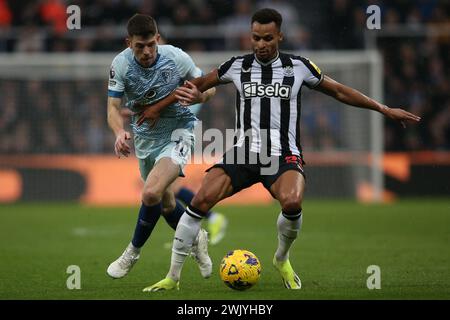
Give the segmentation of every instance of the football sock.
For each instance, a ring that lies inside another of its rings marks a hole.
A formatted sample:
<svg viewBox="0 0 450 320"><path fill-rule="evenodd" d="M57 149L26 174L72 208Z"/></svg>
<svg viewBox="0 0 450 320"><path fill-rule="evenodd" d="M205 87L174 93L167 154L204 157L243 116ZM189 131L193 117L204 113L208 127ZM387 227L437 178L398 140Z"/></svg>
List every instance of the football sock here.
<svg viewBox="0 0 450 320"><path fill-rule="evenodd" d="M167 277L179 282L182 267L184 262L190 251L200 229L202 216L199 211L188 206L181 218L176 229L173 243L170 269Z"/></svg>
<svg viewBox="0 0 450 320"><path fill-rule="evenodd" d="M187 205L189 205L194 197L195 195L190 189L183 187L181 187L178 192L175 196L177 198L184 202ZM210 211L208 211L205 216L208 220L212 214L212 212Z"/></svg>
<svg viewBox="0 0 450 320"><path fill-rule="evenodd" d="M138 221L136 225L134 234L131 242L133 246L137 248L141 248L145 243L149 237L161 214L162 209L161 208L161 203L151 206L146 206L143 202L139 211Z"/></svg>
<svg viewBox="0 0 450 320"><path fill-rule="evenodd" d="M287 214L283 212L279 214L277 222L278 236L278 247L276 251L275 256L277 261L286 261L289 257L289 250L291 246L297 237L301 227L302 223L302 216L301 211L291 214Z"/></svg>
<svg viewBox="0 0 450 320"><path fill-rule="evenodd" d="M167 214L162 214L168 224L172 229L176 230L177 226L178 223L185 210L184 206L182 205L180 201L176 200L176 205L175 209L171 212Z"/></svg>
<svg viewBox="0 0 450 320"><path fill-rule="evenodd" d="M182 186L176 194L175 197L179 199L185 203L186 204L190 204L190 203L195 195L192 191Z"/></svg>

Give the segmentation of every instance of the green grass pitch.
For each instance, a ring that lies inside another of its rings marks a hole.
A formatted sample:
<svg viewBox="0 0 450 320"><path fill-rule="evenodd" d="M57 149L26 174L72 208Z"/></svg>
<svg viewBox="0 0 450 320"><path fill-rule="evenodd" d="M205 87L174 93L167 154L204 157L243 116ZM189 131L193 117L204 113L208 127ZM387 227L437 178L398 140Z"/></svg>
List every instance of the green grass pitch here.
<svg viewBox="0 0 450 320"><path fill-rule="evenodd" d="M137 216L137 208L96 208L73 204L21 204L0 206L0 299L222 299L252 299L256 300L275 299L450 299L450 199L416 199L381 205L366 205L348 201L326 201L306 200L304 204L304 218L302 231L291 252L291 263L302 279L303 289L291 291L284 288L271 262L276 245L276 232L275 223L279 210L276 204L269 206L218 206L217 210L226 214L229 219L228 233L223 241L209 250L214 263L213 276L207 280L202 279L194 261L189 258L185 264L179 291L144 294L141 289L165 277L171 256L168 247L174 233L161 218L141 254L141 258L127 278L114 280L105 275L108 264L120 255L130 239ZM262 264L262 274L259 283L247 292L232 291L219 280L218 271L220 261L227 251L240 248L250 250L258 256ZM66 288L67 268L72 264L81 268L81 290L70 290ZM381 290L369 290L366 286L369 265L378 265L381 269Z"/></svg>

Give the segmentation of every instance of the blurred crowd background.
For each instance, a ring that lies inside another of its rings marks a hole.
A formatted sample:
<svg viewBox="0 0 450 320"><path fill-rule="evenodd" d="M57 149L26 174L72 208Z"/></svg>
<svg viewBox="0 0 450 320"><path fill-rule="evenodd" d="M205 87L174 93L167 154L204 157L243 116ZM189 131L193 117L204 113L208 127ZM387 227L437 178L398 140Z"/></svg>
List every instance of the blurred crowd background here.
<svg viewBox="0 0 450 320"><path fill-rule="evenodd" d="M385 121L385 151L450 150L450 1L446 0L326 0L322 1L248 0L99 0L95 1L79 0L66 1L62 0L0 0L0 53L37 52L118 52L125 48L126 22L136 12L149 14L156 18L162 35L167 42L190 52L198 51L251 50L249 34L251 16L256 8L271 7L281 12L284 18L283 29L286 39L281 48L301 54L302 50L348 50L379 49L384 59L384 101L388 106L405 108L423 117L421 125L409 126L406 130L389 121ZM83 81L50 85L44 81L0 81L0 153L112 153L114 138L107 125L106 110L107 74L104 83ZM340 124L334 113L325 111L302 119L303 130L307 129L312 142L308 142L308 136L302 138L304 144L313 144L316 149L340 146L334 133ZM214 122L223 121L230 128L234 122L234 100L212 99L214 109L213 124L219 127L224 124ZM368 30L366 26L366 8L373 3L381 8L381 31ZM66 30L67 5L77 4L81 9L81 30Z"/></svg>

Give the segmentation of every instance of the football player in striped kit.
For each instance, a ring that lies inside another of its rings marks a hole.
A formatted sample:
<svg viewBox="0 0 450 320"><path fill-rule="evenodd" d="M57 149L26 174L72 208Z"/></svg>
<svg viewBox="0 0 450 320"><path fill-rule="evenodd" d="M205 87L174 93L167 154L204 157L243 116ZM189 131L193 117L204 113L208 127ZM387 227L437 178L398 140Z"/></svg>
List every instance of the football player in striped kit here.
<svg viewBox="0 0 450 320"><path fill-rule="evenodd" d="M187 208L176 230L172 251L171 266L166 278L143 290L148 291L170 290L178 287L183 263L190 249L190 245L200 229L200 223L206 212L218 202L260 181L277 201L278 200L282 209L277 218L278 246L272 261L281 276L285 287L289 289L301 289L301 280L291 266L289 259L289 250L299 233L302 223L302 205L305 183L299 125L301 109L301 90L303 86L322 92L346 104L379 112L388 117L399 122L404 126L406 122L418 122L421 118L400 108L390 108L366 96L354 89L339 83L327 76L311 61L303 57L283 53L279 51L279 44L283 37L281 30L282 18L278 11L267 8L258 11L253 15L251 23L251 39L254 53L238 57L233 57L205 76L189 82L167 98L145 109L141 114L138 124L143 123L147 120L155 121L166 105L178 100L181 104L189 104L198 95L197 90L202 91L215 86L232 82L237 90L236 113L236 137L234 147L226 152L221 161L209 169L203 180L201 188ZM276 170L266 170L268 166Z"/></svg>

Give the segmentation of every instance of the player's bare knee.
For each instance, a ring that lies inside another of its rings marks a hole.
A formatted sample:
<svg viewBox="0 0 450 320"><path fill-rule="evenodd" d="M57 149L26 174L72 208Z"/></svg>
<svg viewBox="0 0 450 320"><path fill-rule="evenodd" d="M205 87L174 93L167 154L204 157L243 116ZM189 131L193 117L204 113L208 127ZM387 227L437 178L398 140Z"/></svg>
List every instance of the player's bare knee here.
<svg viewBox="0 0 450 320"><path fill-rule="evenodd" d="M301 210L302 202L300 197L294 194L287 194L287 195L280 197L280 204L282 208L283 212L297 212Z"/></svg>
<svg viewBox="0 0 450 320"><path fill-rule="evenodd" d="M204 202L205 204L213 206L217 201L217 196L214 192L210 191L206 191L204 194Z"/></svg>
<svg viewBox="0 0 450 320"><path fill-rule="evenodd" d="M201 211L205 212L209 211L212 206L213 206L208 199L208 197L207 193L200 190L194 197L191 202L191 205Z"/></svg>
<svg viewBox="0 0 450 320"><path fill-rule="evenodd" d="M144 188L143 192L142 193L142 200L145 205L149 206L154 205L162 201L162 192L159 191L151 188Z"/></svg>
<svg viewBox="0 0 450 320"><path fill-rule="evenodd" d="M288 203L283 206L282 207L283 212L290 213L290 212L294 212L295 213L300 211L301 209L301 205L300 203L296 203L292 202L293 203Z"/></svg>

